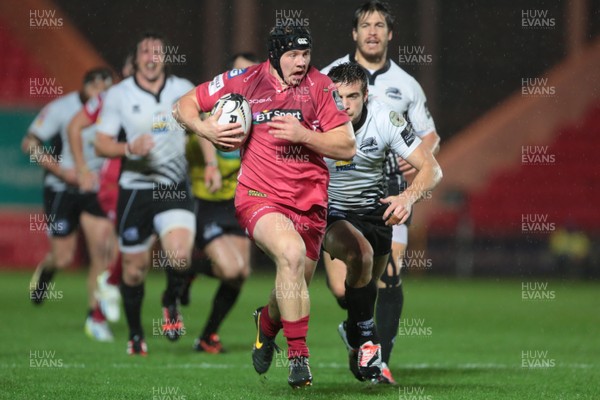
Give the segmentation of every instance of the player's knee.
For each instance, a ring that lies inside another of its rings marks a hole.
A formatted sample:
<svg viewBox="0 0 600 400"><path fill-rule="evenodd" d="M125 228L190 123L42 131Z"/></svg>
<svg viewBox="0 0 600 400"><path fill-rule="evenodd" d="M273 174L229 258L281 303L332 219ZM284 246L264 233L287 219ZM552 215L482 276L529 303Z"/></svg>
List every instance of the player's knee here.
<svg viewBox="0 0 600 400"><path fill-rule="evenodd" d="M295 274L299 273L303 273L304 269L305 255L306 252L303 246L296 246L289 249L283 252L278 256L276 261L278 266L278 268L291 272Z"/></svg>
<svg viewBox="0 0 600 400"><path fill-rule="evenodd" d="M135 268L128 268L123 271L123 281L128 285L132 286L136 286L144 282L144 275L143 269Z"/></svg>
<svg viewBox="0 0 600 400"><path fill-rule="evenodd" d="M347 254L346 262L349 267L356 269L362 270L369 267L372 267L373 261L373 252L371 248L354 248L349 250Z"/></svg>
<svg viewBox="0 0 600 400"><path fill-rule="evenodd" d="M63 269L68 267L72 265L74 261L74 254L71 252L59 252L59 254L54 254L53 258L55 267L59 269Z"/></svg>

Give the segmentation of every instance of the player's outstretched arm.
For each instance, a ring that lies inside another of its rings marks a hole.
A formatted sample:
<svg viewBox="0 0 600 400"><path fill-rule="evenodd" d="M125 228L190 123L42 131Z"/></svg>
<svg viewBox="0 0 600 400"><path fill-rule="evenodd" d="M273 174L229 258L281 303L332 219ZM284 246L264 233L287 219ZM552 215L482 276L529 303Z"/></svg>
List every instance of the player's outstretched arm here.
<svg viewBox="0 0 600 400"><path fill-rule="evenodd" d="M338 160L349 160L353 158L356 152L356 142L353 128L350 122L346 123L328 131L321 133L314 132L302 126L296 117L289 116L274 117L271 122L266 123L270 126L269 134L279 139L284 139L294 143L300 143L325 157Z"/></svg>
<svg viewBox="0 0 600 400"><path fill-rule="evenodd" d="M379 201L390 204L382 217L386 220L386 225L392 225L404 223L410 215L412 205L428 194L438 184L442 177L442 171L437 161L426 146L422 143L405 159L418 170L412 183L406 190L399 195L395 196L390 196Z"/></svg>
<svg viewBox="0 0 600 400"><path fill-rule="evenodd" d="M199 136L209 140L211 143L227 147L238 146L243 139L235 137L244 134L240 123L232 123L219 125L217 121L222 112L222 108L214 115L210 116L203 121L200 117L201 110L196 97L196 89L192 89L178 100L173 107L172 114L176 121L180 123L185 129L194 133Z"/></svg>

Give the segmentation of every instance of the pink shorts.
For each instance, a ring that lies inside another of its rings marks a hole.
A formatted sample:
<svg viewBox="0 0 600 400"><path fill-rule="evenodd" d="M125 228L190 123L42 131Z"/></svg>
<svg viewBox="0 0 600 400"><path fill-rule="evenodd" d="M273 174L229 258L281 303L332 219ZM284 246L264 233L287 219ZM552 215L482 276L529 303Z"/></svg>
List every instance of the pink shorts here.
<svg viewBox="0 0 600 400"><path fill-rule="evenodd" d="M253 232L256 224L262 216L271 213L280 213L287 217L276 223L275 229L294 229L299 233L305 244L307 257L315 261L319 259L322 241L324 237L326 225L327 211L325 208L315 205L305 212L286 205L275 203L257 191L248 189L238 184L235 197L236 217L240 225L245 231L248 236L253 240Z"/></svg>

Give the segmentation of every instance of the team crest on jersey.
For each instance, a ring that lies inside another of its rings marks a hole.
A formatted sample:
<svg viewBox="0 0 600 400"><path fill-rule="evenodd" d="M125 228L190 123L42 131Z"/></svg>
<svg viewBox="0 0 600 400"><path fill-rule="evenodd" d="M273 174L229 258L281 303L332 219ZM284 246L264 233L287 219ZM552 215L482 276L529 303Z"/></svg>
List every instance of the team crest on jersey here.
<svg viewBox="0 0 600 400"><path fill-rule="evenodd" d="M359 149L364 153L369 153L377 150L378 146L377 147L377 142L375 137L366 137L368 138L364 138L360 145Z"/></svg>
<svg viewBox="0 0 600 400"><path fill-rule="evenodd" d="M392 124L397 127L400 127L405 124L405 120L404 119L400 114L395 111L390 111L389 117Z"/></svg>
<svg viewBox="0 0 600 400"><path fill-rule="evenodd" d="M396 100L400 100L402 99L402 95L400 89L394 87L390 87L386 89L385 94L390 98Z"/></svg>
<svg viewBox="0 0 600 400"><path fill-rule="evenodd" d="M351 161L336 161L335 163L336 171L341 171L356 170L356 164Z"/></svg>

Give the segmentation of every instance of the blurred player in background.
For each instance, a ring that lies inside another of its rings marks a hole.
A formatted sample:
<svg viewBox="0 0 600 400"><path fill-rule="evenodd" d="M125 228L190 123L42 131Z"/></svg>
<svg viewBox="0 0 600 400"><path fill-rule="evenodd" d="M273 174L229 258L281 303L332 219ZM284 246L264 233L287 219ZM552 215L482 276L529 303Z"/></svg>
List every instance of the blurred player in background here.
<svg viewBox="0 0 600 400"><path fill-rule="evenodd" d="M166 74L162 49L165 44L164 38L158 34L147 33L137 42L134 54L134 75L111 88L106 95L97 126L96 149L99 154L111 158L124 158L122 172L119 180L118 221L119 243L123 258L123 277L121 288L125 312L129 328L128 354L146 355L147 351L141 320L141 308L144 295L144 280L151 263L151 248L158 234L165 256L165 266L173 272L167 275L169 280L174 277L184 279L180 271L189 268L195 230L195 218L193 212L193 203L188 189L184 131L171 117L171 105L183 94L193 88L190 81ZM177 306L177 298L163 298L164 332L170 340L176 340L183 329L183 322ZM127 143L119 143L114 140L122 127L125 131Z"/></svg>
<svg viewBox="0 0 600 400"><path fill-rule="evenodd" d="M68 135L70 147L76 167L78 183L81 188L86 188L99 186L97 194L99 203L105 213L116 227L116 214L118 195L118 183L121 167L121 158L105 159L99 171L92 171L87 164L84 155L94 151L94 138L84 143L82 134L86 128L95 123L101 110L106 93L105 91L89 99L84 106L73 118L68 127ZM114 241L111 236L111 243L106 244L115 249L117 256L112 258L107 269L98 276L96 296L102 313L108 321L115 322L120 318L120 295L119 288L122 272L121 256ZM130 76L133 72L132 54L126 57L121 73L124 78ZM118 140L125 141L124 133L121 129ZM87 152L83 152L86 147L92 147Z"/></svg>
<svg viewBox="0 0 600 400"><path fill-rule="evenodd" d="M309 354L306 342L310 305L307 287L314 272L325 227L326 217L328 172L322 155L338 159L351 159L355 152L355 143L352 129L339 103L335 87L329 79L310 66L312 40L307 28L293 26L271 29L269 40L269 60L234 74L226 72L199 86L181 99L173 110L176 118L190 130L214 143L225 146L239 144L242 139L231 137L243 133L240 124L217 125L220 112L202 121L198 113L211 110L220 97L231 92L242 94L250 103L253 114L252 132L241 152L241 166L235 200L236 214L241 225L260 248L274 260L277 268L274 289L271 293L268 305L257 309L255 316L257 335L253 350L253 364L258 373L265 373L271 364L275 347L275 337L282 328L288 344L289 371L288 382L294 388L310 385L312 381L308 360ZM294 157L285 157L293 151Z"/></svg>
<svg viewBox="0 0 600 400"><path fill-rule="evenodd" d="M326 265L347 269L344 285L348 314L342 333L349 350L350 369L359 380L380 380L382 363L378 331L373 317L377 293L377 282L387 265L391 246L392 226L404 222L410 214L412 206L438 183L441 178L441 170L430 152L413 133L410 125L397 113L384 104L373 100L368 101L367 76L363 68L355 63L343 63L332 68L328 75L336 85L346 111L351 120L356 134L357 152L352 161L346 162L325 158L330 173L328 222L323 248L329 254L325 259ZM386 197L386 193L383 164L390 149L401 156L419 171L412 184L400 195Z"/></svg>
<svg viewBox="0 0 600 400"><path fill-rule="evenodd" d="M191 134L186 148L193 193L196 205L195 209L197 226L196 248L211 260L208 263L194 258L192 262L191 275L182 293L181 304L185 305L189 304L189 294L191 282L197 271L220 279L221 283L214 297L208 319L201 333L194 343L194 348L198 351L213 353L220 353L224 351L218 333L219 327L239 297L242 285L250 274L250 242L235 217L234 197L240 165L240 150L228 152L218 151L208 140ZM259 62L253 53L238 53L233 56L227 66L227 70L241 70Z"/></svg>
<svg viewBox="0 0 600 400"><path fill-rule="evenodd" d="M72 92L53 101L44 108L32 123L22 145L24 151L37 159L41 167L45 169L44 192L44 207L51 247L50 252L38 266L30 284L31 298L35 304L42 304L50 283L57 269L63 269L72 264L77 248L77 228L81 225L86 241L90 262L87 285L88 289L88 303L90 310L85 325L85 331L91 337L100 341L113 341L113 336L94 296L98 275L105 270L113 253L107 243L111 241L112 229L110 221L99 205L97 195L98 186L93 181L87 186L79 186L76 167L70 150L67 129L69 122L87 100L96 96L112 84L112 72L106 68L99 68L86 72L81 92ZM55 136L60 134L61 152L55 156L41 152L42 144ZM95 156L93 149L87 146L85 154L89 171L98 171L103 160ZM95 132L94 128L88 128L83 134L85 142L91 140Z"/></svg>
<svg viewBox="0 0 600 400"><path fill-rule="evenodd" d="M434 122L428 110L424 93L417 81L388 57L388 43L392 39L394 18L385 2L373 0L365 3L356 9L354 14L352 35L356 45L355 53L347 55L335 61L321 71L326 74L334 65L349 61L357 62L366 70L369 82L369 96L387 104L411 123L417 136L423 141L424 146L435 155L439 149L439 137L435 129ZM376 318L381 339L383 366L383 382L394 383L388 364L399 325L403 302L402 283L400 273L408 240L408 228L409 218L405 223L393 227L392 252L388 267L378 284L379 289L376 310ZM413 179L416 169L392 151L388 156L386 166L389 195L396 195L407 187L407 179ZM341 266L329 263L327 268L329 285L341 306L346 308L343 281L338 278L344 274L344 270Z"/></svg>

